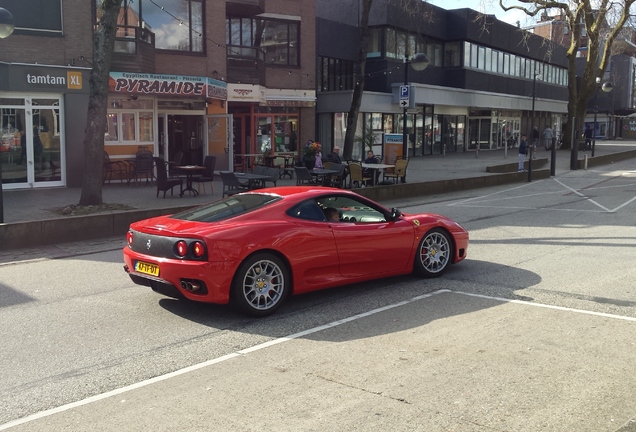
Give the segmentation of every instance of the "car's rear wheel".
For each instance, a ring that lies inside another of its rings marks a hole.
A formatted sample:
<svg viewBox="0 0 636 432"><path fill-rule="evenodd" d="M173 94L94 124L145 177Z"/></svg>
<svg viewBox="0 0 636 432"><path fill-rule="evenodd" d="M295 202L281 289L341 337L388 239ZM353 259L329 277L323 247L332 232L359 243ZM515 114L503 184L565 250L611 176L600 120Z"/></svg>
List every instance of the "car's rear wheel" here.
<svg viewBox="0 0 636 432"><path fill-rule="evenodd" d="M416 271L423 276L428 277L437 277L442 275L451 264L453 249L452 243L449 234L445 231L439 228L434 228L425 234L420 243L415 258L414 266Z"/></svg>
<svg viewBox="0 0 636 432"><path fill-rule="evenodd" d="M275 255L270 253L259 253L248 258L239 268L233 283L231 296L233 305L242 312L259 317L266 316L275 312L282 304L288 295L290 282L289 272L285 263Z"/></svg>

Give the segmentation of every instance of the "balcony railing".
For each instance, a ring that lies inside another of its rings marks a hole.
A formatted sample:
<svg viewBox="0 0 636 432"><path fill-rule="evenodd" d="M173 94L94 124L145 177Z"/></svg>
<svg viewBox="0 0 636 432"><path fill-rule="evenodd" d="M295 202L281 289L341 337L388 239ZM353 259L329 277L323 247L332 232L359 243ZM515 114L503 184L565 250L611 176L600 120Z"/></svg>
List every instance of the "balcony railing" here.
<svg viewBox="0 0 636 432"><path fill-rule="evenodd" d="M231 45L227 45L227 60L228 82L251 84L265 85L265 54L262 48Z"/></svg>
<svg viewBox="0 0 636 432"><path fill-rule="evenodd" d="M111 68L112 70L128 72L149 72L151 73L155 71L155 37L154 33L146 29L135 26L118 26L115 43Z"/></svg>

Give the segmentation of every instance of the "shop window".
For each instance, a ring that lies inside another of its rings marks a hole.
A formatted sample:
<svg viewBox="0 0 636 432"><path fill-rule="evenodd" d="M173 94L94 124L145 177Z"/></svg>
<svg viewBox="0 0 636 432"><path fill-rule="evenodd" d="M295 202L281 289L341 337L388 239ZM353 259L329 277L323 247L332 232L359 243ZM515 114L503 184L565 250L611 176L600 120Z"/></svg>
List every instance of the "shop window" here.
<svg viewBox="0 0 636 432"><path fill-rule="evenodd" d="M4 8L10 11L14 17L15 27L14 34L25 34L45 36L49 37L53 35L61 35L63 30L62 23L62 0L0 0L0 7Z"/></svg>
<svg viewBox="0 0 636 432"><path fill-rule="evenodd" d="M139 141L144 142L150 142L154 141L153 136L153 112L139 112Z"/></svg>
<svg viewBox="0 0 636 432"><path fill-rule="evenodd" d="M122 141L135 141L135 113L121 113L122 123Z"/></svg>
<svg viewBox="0 0 636 432"><path fill-rule="evenodd" d="M118 115L115 113L109 113L107 117L107 121L105 135L105 141L113 142L117 142L119 140L118 133Z"/></svg>

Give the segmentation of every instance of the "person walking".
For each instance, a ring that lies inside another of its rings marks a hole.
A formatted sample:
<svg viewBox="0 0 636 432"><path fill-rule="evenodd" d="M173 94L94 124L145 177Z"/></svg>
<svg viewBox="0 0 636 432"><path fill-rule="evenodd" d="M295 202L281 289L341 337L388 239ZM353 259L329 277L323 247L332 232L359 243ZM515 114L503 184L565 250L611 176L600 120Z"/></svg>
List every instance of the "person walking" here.
<svg viewBox="0 0 636 432"><path fill-rule="evenodd" d="M528 145L526 141L526 136L527 135L523 134L521 136L521 140L519 144L519 157L518 172L523 172L524 170L525 159L528 153Z"/></svg>
<svg viewBox="0 0 636 432"><path fill-rule="evenodd" d="M552 145L553 133L553 132L549 125L546 125L542 134L543 135L544 145L545 150L550 150Z"/></svg>
<svg viewBox="0 0 636 432"><path fill-rule="evenodd" d="M585 149L587 150L591 150L592 145L593 131L590 125L586 123L586 127L584 132L585 144Z"/></svg>

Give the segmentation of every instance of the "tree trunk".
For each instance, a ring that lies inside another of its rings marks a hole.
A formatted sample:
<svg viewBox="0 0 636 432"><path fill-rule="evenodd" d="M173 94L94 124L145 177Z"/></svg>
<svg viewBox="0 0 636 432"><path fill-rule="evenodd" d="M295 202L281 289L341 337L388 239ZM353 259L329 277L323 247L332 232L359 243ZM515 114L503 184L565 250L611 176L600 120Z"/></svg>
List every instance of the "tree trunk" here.
<svg viewBox="0 0 636 432"><path fill-rule="evenodd" d="M106 130L109 74L110 67L117 29L117 20L122 0L103 0L98 9L98 19L96 29L93 36L93 66L90 75L90 88L88 110L84 146L84 166L82 188L79 205L97 205L102 204L102 182L104 139L104 131Z"/></svg>
<svg viewBox="0 0 636 432"><path fill-rule="evenodd" d="M361 33L359 57L356 67L356 73L354 77L354 86L351 105L350 109L348 113L346 130L344 143L343 156L345 160L350 160L352 156L357 124L358 115L360 108L362 95L364 90L366 61L371 30L368 25L369 15L373 0L362 0L362 11L360 25L361 29Z"/></svg>

